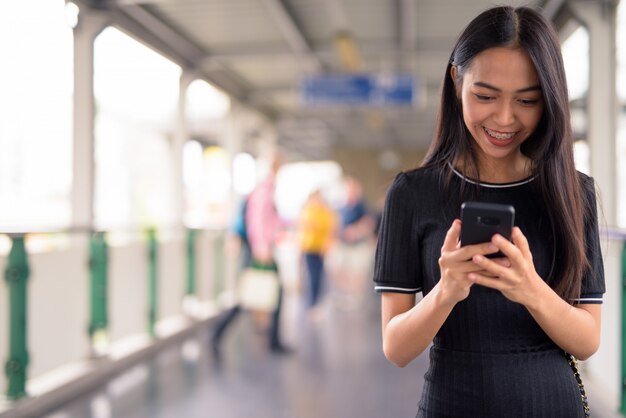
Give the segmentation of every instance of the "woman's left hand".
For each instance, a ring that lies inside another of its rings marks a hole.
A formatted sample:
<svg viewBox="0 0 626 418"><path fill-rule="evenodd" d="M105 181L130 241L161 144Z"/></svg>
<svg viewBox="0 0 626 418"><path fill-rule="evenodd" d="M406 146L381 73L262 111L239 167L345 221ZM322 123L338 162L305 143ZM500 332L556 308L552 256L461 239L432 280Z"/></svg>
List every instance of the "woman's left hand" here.
<svg viewBox="0 0 626 418"><path fill-rule="evenodd" d="M469 274L468 278L477 284L501 291L511 301L526 305L537 300L534 296L544 282L535 270L532 256L527 239L518 227L514 227L512 233L512 243L497 233L492 239L492 243L499 248L509 260L511 267L506 267L480 255L476 255L472 258L473 262L497 277L490 277L476 273Z"/></svg>

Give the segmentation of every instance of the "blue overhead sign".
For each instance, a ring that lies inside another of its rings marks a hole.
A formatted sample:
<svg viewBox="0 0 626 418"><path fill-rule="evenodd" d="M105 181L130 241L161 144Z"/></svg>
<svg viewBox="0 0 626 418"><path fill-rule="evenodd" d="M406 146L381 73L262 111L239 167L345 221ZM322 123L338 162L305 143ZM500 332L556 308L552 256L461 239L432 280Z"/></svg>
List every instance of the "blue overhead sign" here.
<svg viewBox="0 0 626 418"><path fill-rule="evenodd" d="M414 76L409 74L397 74L393 75L385 74L376 75L372 74L327 74L306 77L301 84L301 94L304 104L311 105L364 105L369 106L393 105L412 106L415 101L417 83Z"/></svg>

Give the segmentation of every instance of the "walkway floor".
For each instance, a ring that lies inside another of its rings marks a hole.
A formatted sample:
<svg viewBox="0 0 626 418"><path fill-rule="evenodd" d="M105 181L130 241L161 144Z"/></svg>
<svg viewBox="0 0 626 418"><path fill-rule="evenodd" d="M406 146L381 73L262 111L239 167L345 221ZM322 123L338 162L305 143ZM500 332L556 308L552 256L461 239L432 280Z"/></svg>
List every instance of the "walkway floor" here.
<svg viewBox="0 0 626 418"><path fill-rule="evenodd" d="M378 296L372 296L361 307L343 308L333 299L327 300L325 316L315 323L301 311L296 300L285 305L285 317L293 319L284 322L286 339L297 351L287 356L274 356L267 352L264 333L259 332L251 315L241 315L226 337L221 363L216 363L209 348L207 331L198 334L197 338L166 350L114 379L103 388L66 405L45 418L205 418L209 417L230 418L250 417L261 418L291 418L414 417L427 361L424 355L402 370L387 362L381 351ZM620 417L596 404L592 395L593 417L607 418Z"/></svg>

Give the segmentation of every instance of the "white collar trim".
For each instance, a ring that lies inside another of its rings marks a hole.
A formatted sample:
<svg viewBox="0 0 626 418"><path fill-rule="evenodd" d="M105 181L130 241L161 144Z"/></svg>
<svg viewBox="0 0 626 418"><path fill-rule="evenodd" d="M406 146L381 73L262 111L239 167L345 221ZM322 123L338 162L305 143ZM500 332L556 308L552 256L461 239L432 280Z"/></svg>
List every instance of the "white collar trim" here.
<svg viewBox="0 0 626 418"><path fill-rule="evenodd" d="M486 183L478 182L474 180L468 178L463 174L454 168L454 166L448 161L449 168L459 177L469 183L483 187L492 188L506 188L520 186L529 183L534 180L537 176L533 176L527 179L516 182L500 184L492 183Z"/></svg>

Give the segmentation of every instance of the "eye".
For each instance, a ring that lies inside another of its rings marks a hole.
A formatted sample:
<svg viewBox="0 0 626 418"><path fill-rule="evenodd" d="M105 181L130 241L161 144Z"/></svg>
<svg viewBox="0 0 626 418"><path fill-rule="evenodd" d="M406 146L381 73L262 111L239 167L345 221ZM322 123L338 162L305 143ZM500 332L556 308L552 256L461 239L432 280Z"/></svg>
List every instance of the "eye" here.
<svg viewBox="0 0 626 418"><path fill-rule="evenodd" d="M540 99L519 99L518 102L523 105L528 106L532 106L537 104L538 102L539 104Z"/></svg>
<svg viewBox="0 0 626 418"><path fill-rule="evenodd" d="M493 97L491 96L474 93L475 97L480 101L489 101L493 99Z"/></svg>

